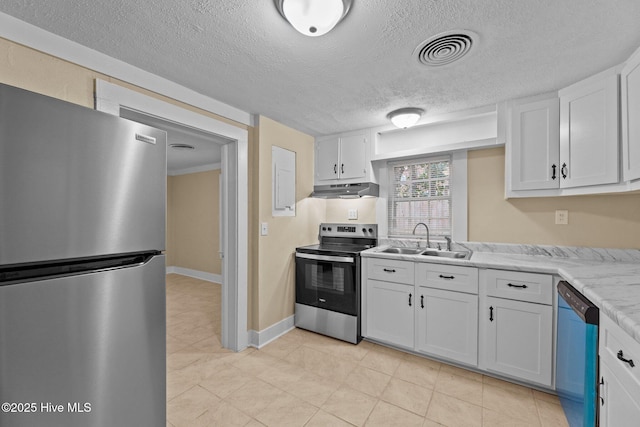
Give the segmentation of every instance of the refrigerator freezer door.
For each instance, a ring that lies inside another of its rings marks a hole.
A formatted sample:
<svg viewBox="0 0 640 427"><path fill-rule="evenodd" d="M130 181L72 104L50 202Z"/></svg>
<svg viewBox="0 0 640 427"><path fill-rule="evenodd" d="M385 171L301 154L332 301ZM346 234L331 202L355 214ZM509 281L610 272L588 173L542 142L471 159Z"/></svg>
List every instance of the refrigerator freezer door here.
<svg viewBox="0 0 640 427"><path fill-rule="evenodd" d="M0 84L0 237L0 265L75 258L150 250L163 250L165 246L166 162L166 132L77 105Z"/></svg>
<svg viewBox="0 0 640 427"><path fill-rule="evenodd" d="M162 426L166 425L165 334L165 260L162 254L142 265L62 278L0 286L0 401L23 405L15 408L16 412L0 412L0 425L4 427L41 426L97 426ZM35 404L30 412L25 412L25 404Z"/></svg>

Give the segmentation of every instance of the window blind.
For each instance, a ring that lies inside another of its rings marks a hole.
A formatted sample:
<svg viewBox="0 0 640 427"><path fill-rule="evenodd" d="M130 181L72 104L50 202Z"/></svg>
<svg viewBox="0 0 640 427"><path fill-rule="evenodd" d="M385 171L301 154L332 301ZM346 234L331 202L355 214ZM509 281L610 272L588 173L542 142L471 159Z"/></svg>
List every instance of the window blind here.
<svg viewBox="0 0 640 427"><path fill-rule="evenodd" d="M449 155L440 157L426 158L409 161L389 163L388 233L390 237L406 237L412 235L414 228L418 223L422 222L428 225L431 236L451 236L451 159ZM426 230L421 225L416 231L416 235L426 235Z"/></svg>

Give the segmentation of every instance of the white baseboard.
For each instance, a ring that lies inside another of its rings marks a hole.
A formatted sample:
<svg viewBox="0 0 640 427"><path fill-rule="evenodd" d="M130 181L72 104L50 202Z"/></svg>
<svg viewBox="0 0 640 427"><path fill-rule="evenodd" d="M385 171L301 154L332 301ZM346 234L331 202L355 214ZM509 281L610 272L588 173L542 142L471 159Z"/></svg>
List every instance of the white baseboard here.
<svg viewBox="0 0 640 427"><path fill-rule="evenodd" d="M166 266L166 274L177 274L195 278L219 284L222 284L222 276L217 274L209 273L191 269L174 266Z"/></svg>
<svg viewBox="0 0 640 427"><path fill-rule="evenodd" d="M261 331L248 330L249 346L254 347L259 349L274 340L285 334L295 328L293 315L276 323Z"/></svg>

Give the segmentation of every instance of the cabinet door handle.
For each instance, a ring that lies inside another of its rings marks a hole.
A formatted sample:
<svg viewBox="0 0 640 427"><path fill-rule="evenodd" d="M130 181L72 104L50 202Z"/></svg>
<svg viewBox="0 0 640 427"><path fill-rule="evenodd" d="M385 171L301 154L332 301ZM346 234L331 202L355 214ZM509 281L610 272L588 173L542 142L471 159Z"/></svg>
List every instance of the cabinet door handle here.
<svg viewBox="0 0 640 427"><path fill-rule="evenodd" d="M450 280L455 278L456 277L452 276L439 275L440 278Z"/></svg>
<svg viewBox="0 0 640 427"><path fill-rule="evenodd" d="M492 322L494 320L493 315L493 311L494 309L491 305L490 310L490 315L489 320Z"/></svg>
<svg viewBox="0 0 640 427"><path fill-rule="evenodd" d="M341 174L344 174L344 164L341 164Z"/></svg>
<svg viewBox="0 0 640 427"><path fill-rule="evenodd" d="M617 356L618 360L622 361L628 364L629 364L629 366L633 368L635 365L633 360L631 359L626 359L624 358L624 354L622 350L619 350L617 354Z"/></svg>
<svg viewBox="0 0 640 427"><path fill-rule="evenodd" d="M334 174L337 174L337 164L334 164Z"/></svg>
<svg viewBox="0 0 640 427"><path fill-rule="evenodd" d="M557 167L554 163L552 166L552 177L551 175L552 180L555 180L556 178L556 169Z"/></svg>
<svg viewBox="0 0 640 427"><path fill-rule="evenodd" d="M391 273L395 273L396 271L395 269L391 269L383 268L383 271Z"/></svg>
<svg viewBox="0 0 640 427"><path fill-rule="evenodd" d="M408 305L411 306L412 306L412 295L410 292L409 297Z"/></svg>
<svg viewBox="0 0 640 427"><path fill-rule="evenodd" d="M603 406L604 406L605 401L603 396L604 394L602 389L604 386L604 379L602 376L601 379L599 383L599 386L600 390L598 394L599 394L599 399L602 407Z"/></svg>
<svg viewBox="0 0 640 427"><path fill-rule="evenodd" d="M421 308L424 309L424 297L425 296L421 295Z"/></svg>
<svg viewBox="0 0 640 427"><path fill-rule="evenodd" d="M525 289L529 286L525 285L515 285L511 283L508 283L507 287L508 286L514 288L518 288Z"/></svg>
<svg viewBox="0 0 640 427"><path fill-rule="evenodd" d="M566 163L563 163L562 166L561 170L561 174L563 179L566 179L568 174L568 169Z"/></svg>

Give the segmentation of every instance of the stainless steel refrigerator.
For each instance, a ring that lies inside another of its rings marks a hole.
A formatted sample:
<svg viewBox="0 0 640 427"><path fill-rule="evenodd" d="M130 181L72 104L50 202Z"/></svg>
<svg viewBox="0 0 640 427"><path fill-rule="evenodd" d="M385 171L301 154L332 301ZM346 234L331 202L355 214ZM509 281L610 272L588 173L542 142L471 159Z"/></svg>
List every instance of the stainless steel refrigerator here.
<svg viewBox="0 0 640 427"><path fill-rule="evenodd" d="M165 258L166 132L66 102L0 84L0 405L0 427L35 426L162 426L166 425L165 322Z"/></svg>

